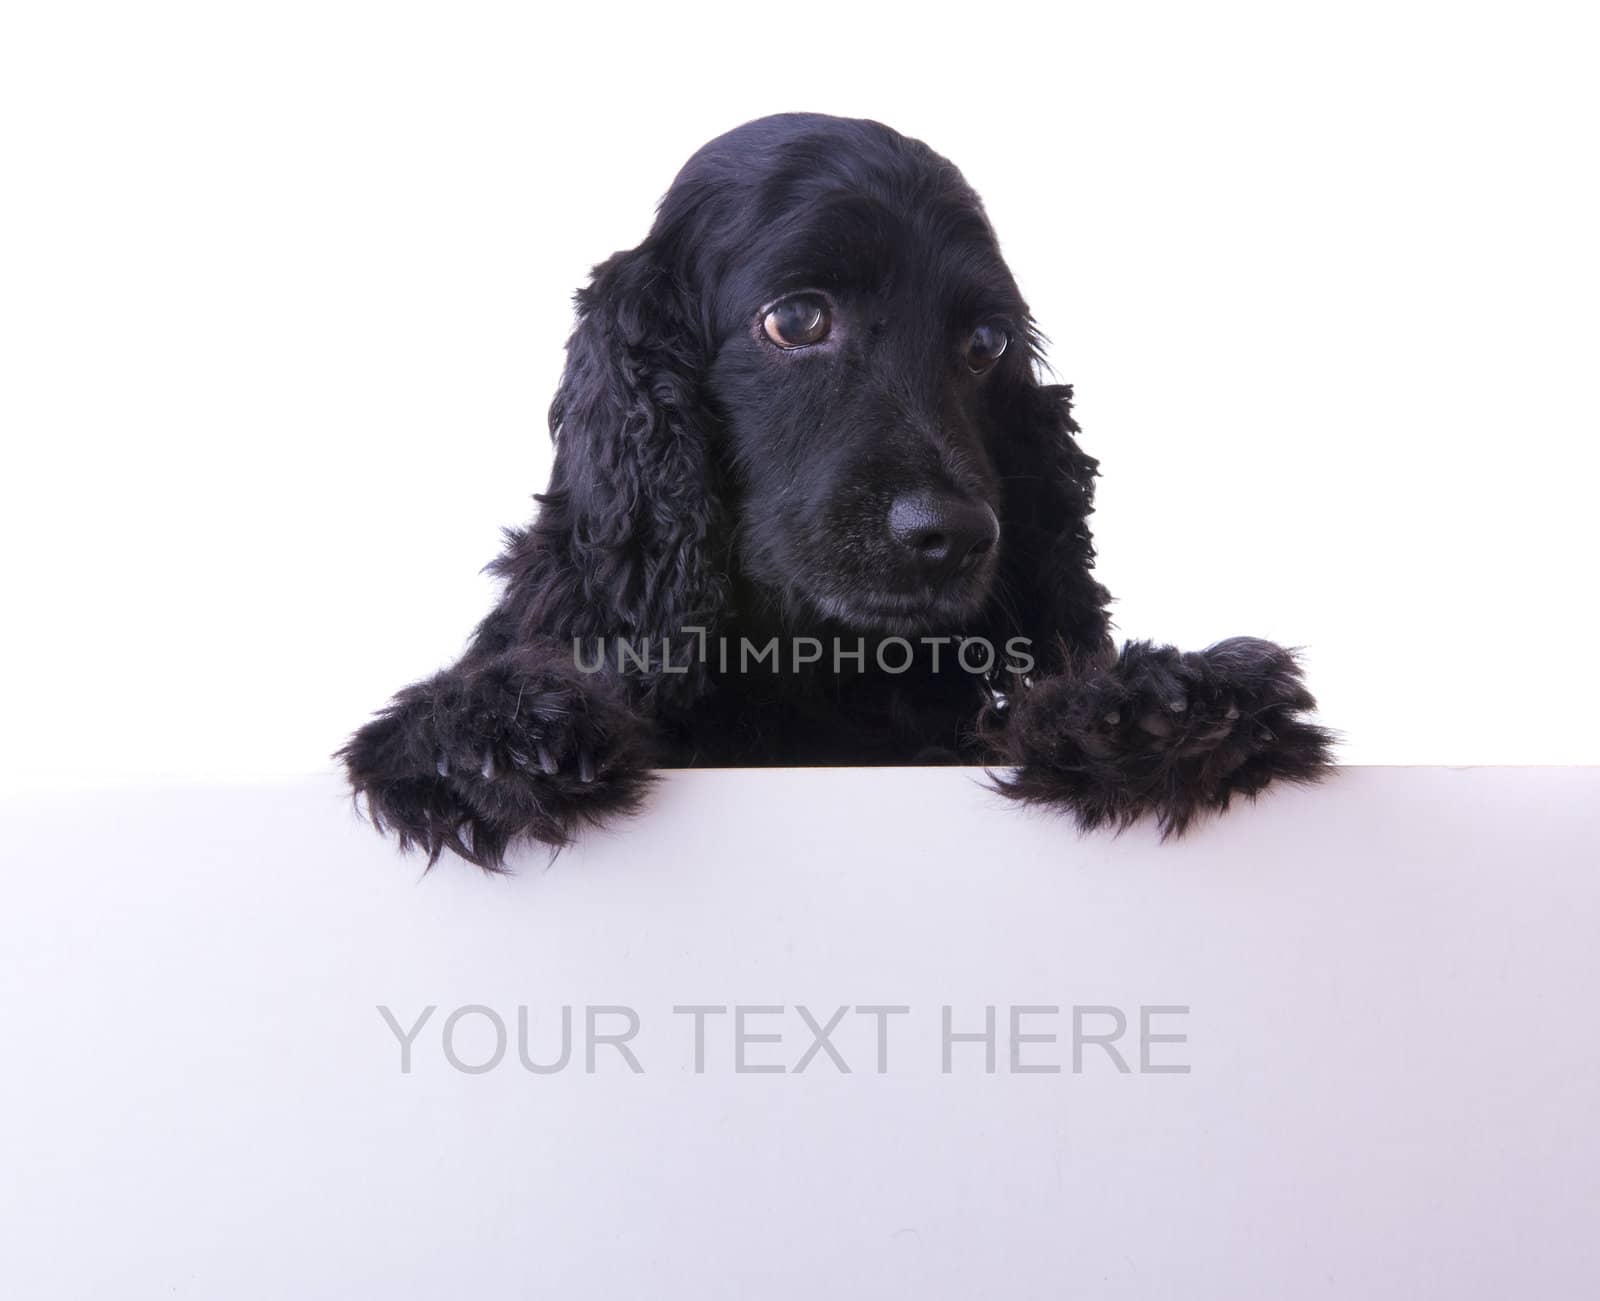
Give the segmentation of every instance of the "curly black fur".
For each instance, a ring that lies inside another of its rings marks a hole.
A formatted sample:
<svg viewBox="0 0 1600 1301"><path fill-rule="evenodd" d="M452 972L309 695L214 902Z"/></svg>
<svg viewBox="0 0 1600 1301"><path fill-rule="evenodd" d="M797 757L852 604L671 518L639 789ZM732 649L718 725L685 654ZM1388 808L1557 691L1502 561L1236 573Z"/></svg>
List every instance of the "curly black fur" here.
<svg viewBox="0 0 1600 1301"><path fill-rule="evenodd" d="M494 869L517 840L564 846L585 826L638 808L655 766L988 762L1004 795L1071 811L1086 828L1155 817L1168 835L1275 780L1314 781L1328 766L1329 735L1303 717L1314 706L1291 652L1247 638L1188 653L1137 641L1115 650L1088 526L1097 463L1077 446L1068 387L1040 382L1040 340L978 199L948 160L877 123L795 113L753 121L704 146L677 176L644 243L603 263L577 299L578 320L551 413L556 465L533 524L511 532L495 568L505 592L457 664L405 690L338 753L377 826L435 861L444 850ZM861 656L750 671L707 648L776 637L861 648ZM978 674L941 666L928 638L1029 646L1031 664ZM762 322L773 305L797 294L827 313L823 337L781 347ZM898 638L917 639L913 665L890 672L875 655ZM929 500L945 513L921 527ZM585 647L614 648L587 664Z"/></svg>

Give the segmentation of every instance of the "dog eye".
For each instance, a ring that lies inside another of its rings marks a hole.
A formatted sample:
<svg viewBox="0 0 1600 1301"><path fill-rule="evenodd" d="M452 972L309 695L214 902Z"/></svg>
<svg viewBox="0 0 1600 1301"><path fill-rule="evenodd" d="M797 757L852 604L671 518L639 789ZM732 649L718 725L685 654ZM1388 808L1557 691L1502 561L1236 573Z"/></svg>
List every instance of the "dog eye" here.
<svg viewBox="0 0 1600 1301"><path fill-rule="evenodd" d="M994 364L1006 350L1010 338L1008 330L999 322L987 322L976 328L967 343L965 353L968 365L974 372L982 372Z"/></svg>
<svg viewBox="0 0 1600 1301"><path fill-rule="evenodd" d="M768 311L763 322L765 333L772 342L783 348L796 348L820 342L828 333L831 322L829 309L825 300L815 294L799 294L783 300Z"/></svg>

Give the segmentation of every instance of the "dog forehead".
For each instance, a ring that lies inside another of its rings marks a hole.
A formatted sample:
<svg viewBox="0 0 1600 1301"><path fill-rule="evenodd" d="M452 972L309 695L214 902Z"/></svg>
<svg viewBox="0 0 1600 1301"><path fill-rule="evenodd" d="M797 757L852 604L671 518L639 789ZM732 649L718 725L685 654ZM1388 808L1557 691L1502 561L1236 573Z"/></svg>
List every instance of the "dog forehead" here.
<svg viewBox="0 0 1600 1301"><path fill-rule="evenodd" d="M746 234L742 260L762 293L776 294L804 287L883 295L948 296L962 298L976 292L1004 290L1011 282L991 231L981 212L965 206L920 205L854 189L837 189L815 193L808 202L757 221Z"/></svg>
<svg viewBox="0 0 1600 1301"><path fill-rule="evenodd" d="M907 256L909 244L917 237L906 213L877 197L853 189L816 193L783 209L766 208L750 236L754 261L766 277L778 282L813 280L819 287L878 289Z"/></svg>

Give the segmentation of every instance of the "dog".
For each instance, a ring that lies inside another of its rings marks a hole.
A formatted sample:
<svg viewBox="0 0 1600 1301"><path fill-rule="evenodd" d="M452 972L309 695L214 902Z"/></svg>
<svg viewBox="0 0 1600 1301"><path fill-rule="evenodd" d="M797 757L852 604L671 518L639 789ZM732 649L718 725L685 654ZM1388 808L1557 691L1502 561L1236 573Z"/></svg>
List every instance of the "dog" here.
<svg viewBox="0 0 1600 1301"><path fill-rule="evenodd" d="M1068 812L1086 830L1153 818L1165 837L1276 782L1312 783L1328 771L1331 734L1307 717L1315 706L1293 652L1263 640L1238 637L1193 653L1138 640L1116 647L1088 527L1098 463L1079 448L1069 387L1043 382L1042 338L1003 258L982 203L950 161L878 122L786 113L742 125L702 147L676 176L643 243L602 263L576 298L577 319L550 414L555 466L531 525L511 531L493 569L504 589L458 663L401 691L337 753L374 824L435 863L444 851L493 871L518 841L564 847L583 827L638 810L656 768L680 766L982 764L1003 796Z"/></svg>

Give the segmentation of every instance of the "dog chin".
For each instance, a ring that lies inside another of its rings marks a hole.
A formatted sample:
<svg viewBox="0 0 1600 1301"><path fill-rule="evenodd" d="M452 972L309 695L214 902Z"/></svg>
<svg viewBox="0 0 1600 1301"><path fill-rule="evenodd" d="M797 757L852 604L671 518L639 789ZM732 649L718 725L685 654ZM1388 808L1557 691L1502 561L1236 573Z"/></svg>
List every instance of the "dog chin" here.
<svg viewBox="0 0 1600 1301"><path fill-rule="evenodd" d="M853 631L868 634L908 636L933 632L962 624L980 611L988 595L988 584L963 583L956 587L914 594L894 591L870 591L813 597L813 602L819 613Z"/></svg>

